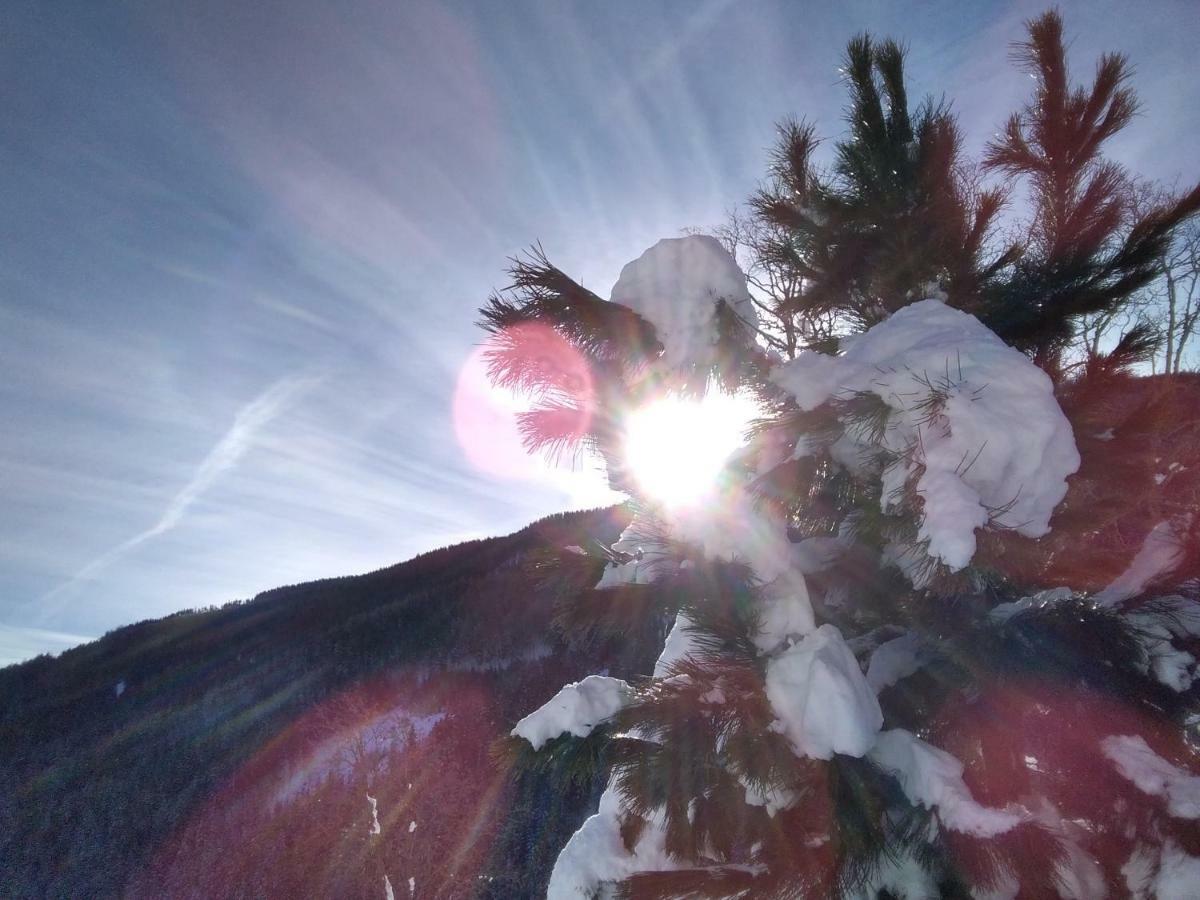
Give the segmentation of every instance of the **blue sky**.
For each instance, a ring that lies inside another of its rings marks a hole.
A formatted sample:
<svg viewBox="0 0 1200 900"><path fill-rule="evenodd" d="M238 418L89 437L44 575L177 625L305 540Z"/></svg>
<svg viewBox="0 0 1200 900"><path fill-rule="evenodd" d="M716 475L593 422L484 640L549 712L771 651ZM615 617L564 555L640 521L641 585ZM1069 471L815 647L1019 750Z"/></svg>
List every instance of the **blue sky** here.
<svg viewBox="0 0 1200 900"><path fill-rule="evenodd" d="M0 163L5 168L0 236L0 665L176 609L248 597L271 586L376 568L461 539L508 532L548 512L604 502L599 474L479 464L455 436L455 390L479 337L474 313L491 288L503 285L505 259L538 239L559 266L605 296L621 266L659 238L715 222L760 179L778 119L804 114L829 138L840 134L839 52L853 32L867 29L908 43L911 94L943 93L953 100L974 151L1028 92L1029 80L1009 64L1007 47L1041 3L461 2L52 3L11 0L0 9ZM1200 21L1191 2L1063 4L1077 73L1085 77L1103 49L1130 53L1146 109L1113 153L1137 171L1167 180L1194 175L1200 108L1195 62Z"/></svg>

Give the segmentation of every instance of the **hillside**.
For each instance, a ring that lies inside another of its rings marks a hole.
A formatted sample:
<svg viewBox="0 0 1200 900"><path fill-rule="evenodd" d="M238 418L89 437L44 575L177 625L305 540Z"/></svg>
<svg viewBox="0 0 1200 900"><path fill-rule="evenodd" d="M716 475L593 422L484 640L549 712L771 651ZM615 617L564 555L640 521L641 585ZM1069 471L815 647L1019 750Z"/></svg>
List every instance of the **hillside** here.
<svg viewBox="0 0 1200 900"><path fill-rule="evenodd" d="M489 755L492 743L512 722L547 699L565 682L602 669L622 675L649 670L662 637L567 646L551 626L556 599L599 571L535 580L526 563L542 549L617 537L627 515L619 509L550 517L517 533L442 549L376 572L270 590L251 601L134 624L55 658L43 657L0 671L0 895L7 897L315 896L384 897L386 880L397 897L515 897L540 893L559 845L583 818L594 788L563 792L534 775L515 780Z"/></svg>

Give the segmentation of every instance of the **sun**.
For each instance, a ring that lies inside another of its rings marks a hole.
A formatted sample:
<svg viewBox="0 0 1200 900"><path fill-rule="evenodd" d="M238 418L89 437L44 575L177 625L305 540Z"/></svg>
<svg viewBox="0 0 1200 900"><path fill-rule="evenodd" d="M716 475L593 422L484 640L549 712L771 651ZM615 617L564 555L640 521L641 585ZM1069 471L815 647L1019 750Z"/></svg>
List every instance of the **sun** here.
<svg viewBox="0 0 1200 900"><path fill-rule="evenodd" d="M662 398L632 412L626 420L624 449L626 462L641 490L648 496L669 507L685 507L701 503L713 493L720 473L730 455L745 443L745 431L757 413L755 404L748 398L711 390L700 400L671 396Z"/></svg>

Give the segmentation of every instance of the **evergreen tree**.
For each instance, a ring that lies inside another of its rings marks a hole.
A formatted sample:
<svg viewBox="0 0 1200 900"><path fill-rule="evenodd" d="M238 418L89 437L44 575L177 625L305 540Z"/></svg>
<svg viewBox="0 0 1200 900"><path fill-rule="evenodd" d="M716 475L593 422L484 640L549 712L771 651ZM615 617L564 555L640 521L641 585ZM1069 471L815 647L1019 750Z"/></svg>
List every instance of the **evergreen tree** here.
<svg viewBox="0 0 1200 900"><path fill-rule="evenodd" d="M1134 216L1113 195L1125 176L1101 151L1137 109L1123 57L1103 56L1090 88L1071 87L1058 14L1033 20L1017 56L1036 78L1035 95L972 167L946 104L908 105L900 46L857 36L847 47L848 131L826 172L815 166L813 126L786 124L768 185L753 200L765 263L791 275L785 297L751 297L717 242L700 236L661 242L624 270L609 302L582 288L537 252L513 265L513 286L484 307L494 380L536 397L522 424L530 450L590 447L605 456L613 484L634 496L635 519L613 547L569 548L539 564L548 579L605 562L599 585L564 598L559 624L582 636L666 634L655 672L633 683L598 675L572 685L518 723L504 749L521 763L579 785L609 777L596 813L563 849L550 886L552 896L701 897L903 897L1176 896L1200 877L1200 758L1195 754L1197 599L1198 418L1181 381L1150 392L1128 370L1155 348L1153 329L1140 326L1070 371L1062 354L1080 317L1118 307L1149 281L1176 228L1200 208L1200 188ZM718 496L704 510L664 507L628 472L622 444L629 412L666 394L698 395L717 388L753 395L761 412L744 448L725 465ZM1028 187L1032 211L1019 243L999 240L999 216L1019 179ZM1113 575L1098 581L1075 558Z"/></svg>

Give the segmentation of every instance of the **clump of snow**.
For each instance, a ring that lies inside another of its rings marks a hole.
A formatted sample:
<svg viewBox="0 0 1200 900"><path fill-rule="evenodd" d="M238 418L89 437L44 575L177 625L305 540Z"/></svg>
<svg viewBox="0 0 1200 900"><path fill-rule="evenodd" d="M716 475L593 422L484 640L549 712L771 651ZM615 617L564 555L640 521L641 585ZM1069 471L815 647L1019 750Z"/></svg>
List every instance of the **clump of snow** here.
<svg viewBox="0 0 1200 900"><path fill-rule="evenodd" d="M754 639L761 652L768 653L782 646L788 637L805 635L816 626L802 567L813 549L789 542L783 518L762 507L742 488L729 484L718 501L707 507L672 515L669 521L659 521L641 510L613 546L614 551L635 556L631 561L606 569L596 589L612 588L625 584L645 584L685 567L689 560L677 562L667 541L682 542L711 560L739 561L750 567L761 586L761 602L758 610L760 627Z"/></svg>
<svg viewBox="0 0 1200 900"><path fill-rule="evenodd" d="M802 572L810 574L822 572L829 568L845 551L850 542L843 536L833 537L817 536L804 539L794 545L793 551L797 566Z"/></svg>
<svg viewBox="0 0 1200 900"><path fill-rule="evenodd" d="M924 646L920 636L913 632L909 632L881 644L871 653L865 678L876 694L918 671L925 662Z"/></svg>
<svg viewBox="0 0 1200 900"><path fill-rule="evenodd" d="M756 502L749 494L737 487L731 485L718 503L705 511L678 517L671 523L675 538L697 546L709 559L739 561L749 566L760 583L759 630L753 641L763 654L777 650L789 637L808 634L815 626L806 580L798 564L803 554L788 538L785 524L781 517Z"/></svg>
<svg viewBox="0 0 1200 900"><path fill-rule="evenodd" d="M759 627L752 639L761 653L768 653L776 649L790 636L808 634L814 627L813 612L806 588L802 580L789 578L782 588L773 583L762 588L759 606Z"/></svg>
<svg viewBox="0 0 1200 900"><path fill-rule="evenodd" d="M1147 535L1138 552L1125 570L1111 583L1095 595L1095 602L1106 605L1113 605L1140 594L1153 580L1172 571L1183 558L1183 545L1170 521L1163 521L1158 523Z"/></svg>
<svg viewBox="0 0 1200 900"><path fill-rule="evenodd" d="M955 572L968 564L976 549L975 531L991 519L1031 538L1047 534L1051 514L1066 492L1066 478L1077 470L1080 462L1070 424L1057 404L1049 376L970 315L930 298L906 307L864 333L844 339L839 357L807 352L773 370L772 380L793 395L801 409L811 410L833 398L863 392L876 395L890 410L881 448L859 429L848 426L839 459L862 466L862 455L886 451L897 456L880 474L884 479L883 512L892 512L898 491L913 475L924 506L918 540L927 543L929 554Z"/></svg>
<svg viewBox="0 0 1200 900"><path fill-rule="evenodd" d="M654 666L653 678L663 678L668 676L672 667L693 655L697 647L694 632L694 624L685 611L677 614L675 622L667 637L662 651Z"/></svg>
<svg viewBox="0 0 1200 900"><path fill-rule="evenodd" d="M114 695L118 698L122 696L126 689L126 683L124 679L120 679L114 686Z"/></svg>
<svg viewBox="0 0 1200 900"><path fill-rule="evenodd" d="M395 900L395 896L389 877L385 874L384 880L385 894L385 900Z"/></svg>
<svg viewBox="0 0 1200 900"><path fill-rule="evenodd" d="M410 896L415 896L415 878L411 876L408 879L408 885L410 893Z"/></svg>
<svg viewBox="0 0 1200 900"><path fill-rule="evenodd" d="M1159 900L1193 900L1197 895L1197 887L1200 883L1200 858L1186 853L1172 840L1168 840L1164 846L1160 859L1158 874L1154 883L1154 896Z"/></svg>
<svg viewBox="0 0 1200 900"><path fill-rule="evenodd" d="M1200 818L1200 776L1190 774L1157 755L1140 736L1127 735L1106 737L1101 743L1102 752L1116 767L1119 773L1144 793L1166 799L1169 814L1177 818L1192 819Z"/></svg>
<svg viewBox="0 0 1200 900"><path fill-rule="evenodd" d="M700 702L709 705L721 705L725 703L727 699L718 679L717 684L699 698Z"/></svg>
<svg viewBox="0 0 1200 900"><path fill-rule="evenodd" d="M368 794L365 796L370 806L371 818L371 825L368 833L372 835L377 835L381 833L381 828L378 816L377 799Z"/></svg>
<svg viewBox="0 0 1200 900"><path fill-rule="evenodd" d="M1191 653L1176 648L1167 641L1154 641L1149 649L1151 669L1156 679L1161 683L1181 693L1190 689L1196 677L1196 659Z"/></svg>
<svg viewBox="0 0 1200 900"><path fill-rule="evenodd" d="M1042 591L1023 597L1016 601L999 604L989 611L989 617L996 621L1005 622L1018 613L1027 610L1052 605L1072 598L1075 594L1068 588L1060 587Z"/></svg>
<svg viewBox="0 0 1200 900"><path fill-rule="evenodd" d="M835 626L826 623L768 662L766 672L766 694L777 720L772 726L786 736L798 755L828 760L835 753L861 757L872 747L883 720L876 695L867 682L855 658Z"/></svg>
<svg viewBox="0 0 1200 900"><path fill-rule="evenodd" d="M1197 661L1194 655L1173 645L1172 638L1188 639L1200 635L1200 603L1175 595L1155 599L1150 610L1136 609L1125 616L1136 627L1139 638L1148 655L1148 668L1159 682L1178 692L1188 691L1197 678Z"/></svg>
<svg viewBox="0 0 1200 900"><path fill-rule="evenodd" d="M599 724L607 720L625 706L632 694L629 685L621 679L591 674L580 682L567 684L547 703L518 722L510 734L526 739L537 751L549 740L564 734L586 737Z"/></svg>
<svg viewBox="0 0 1200 900"><path fill-rule="evenodd" d="M1023 821L1022 816L1015 812L982 806L973 799L962 778L963 766L954 756L925 742L903 728L881 732L868 756L872 761L895 776L911 802L936 811L939 821L947 828L982 838L992 837L1010 830Z"/></svg>
<svg viewBox="0 0 1200 900"><path fill-rule="evenodd" d="M1104 874L1095 858L1090 855L1073 839L1061 840L1060 845L1065 852L1054 866L1055 885L1058 895L1065 900L1101 900L1109 895Z"/></svg>
<svg viewBox="0 0 1200 900"><path fill-rule="evenodd" d="M793 790L775 785L771 785L764 788L753 783L743 775L739 773L738 778L745 791L745 801L748 806L764 807L769 817L774 817L779 810L791 808L798 801L799 795Z"/></svg>
<svg viewBox="0 0 1200 900"><path fill-rule="evenodd" d="M411 820L408 829L408 833L413 833L417 828L417 823L415 820Z"/></svg>
<svg viewBox="0 0 1200 900"><path fill-rule="evenodd" d="M612 548L615 553L631 557L627 562L607 565L595 589L608 589L630 584L649 584L666 571L670 561L664 542L661 525L645 511L638 511Z"/></svg>
<svg viewBox="0 0 1200 900"><path fill-rule="evenodd" d="M1178 594L1155 598L1155 606L1167 613L1163 620L1163 625L1170 634L1178 638L1200 637L1200 602L1188 599Z"/></svg>
<svg viewBox="0 0 1200 900"><path fill-rule="evenodd" d="M632 852L626 850L619 831L622 807L618 788L611 782L603 794L596 814L590 817L571 838L558 856L549 881L547 896L553 900L591 900L604 884L622 880L636 873L677 869L680 865L665 850L665 829L660 815L651 815Z"/></svg>
<svg viewBox="0 0 1200 900"><path fill-rule="evenodd" d="M611 292L610 299L637 312L654 326L658 339L665 346L661 361L670 368L711 362L717 336L715 308L717 300L725 300L739 317L752 328L757 326L757 318L744 274L728 251L712 236L694 235L660 240L637 259L625 265Z"/></svg>
<svg viewBox="0 0 1200 900"><path fill-rule="evenodd" d="M1151 886L1154 880L1156 867L1156 855L1153 849L1143 844L1137 844L1126 863L1122 866L1121 871L1132 900L1148 900Z"/></svg>
<svg viewBox="0 0 1200 900"><path fill-rule="evenodd" d="M886 855L881 858L873 876L862 890L850 896L857 900L874 900L882 890L898 900L938 900L942 895L934 878L911 853L903 852L895 855Z"/></svg>

